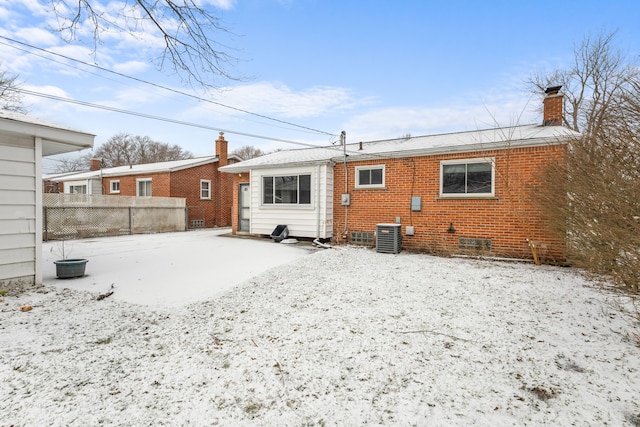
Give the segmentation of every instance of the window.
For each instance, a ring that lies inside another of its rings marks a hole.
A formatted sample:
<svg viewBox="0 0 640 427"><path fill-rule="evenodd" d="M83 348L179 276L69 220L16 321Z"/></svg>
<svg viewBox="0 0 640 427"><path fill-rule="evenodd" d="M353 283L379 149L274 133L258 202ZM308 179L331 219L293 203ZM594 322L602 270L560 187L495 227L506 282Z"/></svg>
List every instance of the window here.
<svg viewBox="0 0 640 427"><path fill-rule="evenodd" d="M141 196L148 197L152 196L152 180L150 179L138 179L137 182L137 196Z"/></svg>
<svg viewBox="0 0 640 427"><path fill-rule="evenodd" d="M263 176L263 204L311 204L311 175L291 175L289 176Z"/></svg>
<svg viewBox="0 0 640 427"><path fill-rule="evenodd" d="M201 180L200 183L200 198L203 199L211 199L211 181L209 180Z"/></svg>
<svg viewBox="0 0 640 427"><path fill-rule="evenodd" d="M118 180L111 180L110 183L110 193L120 193L120 181Z"/></svg>
<svg viewBox="0 0 640 427"><path fill-rule="evenodd" d="M493 196L494 192L494 176L493 159L479 159L475 160L467 160L445 161L441 162L441 196L456 196L460 197L479 196Z"/></svg>
<svg viewBox="0 0 640 427"><path fill-rule="evenodd" d="M69 185L69 193L72 194L87 194L87 185Z"/></svg>
<svg viewBox="0 0 640 427"><path fill-rule="evenodd" d="M384 187L384 181L385 169L384 164L379 166L356 167L356 187L363 188L380 188Z"/></svg>

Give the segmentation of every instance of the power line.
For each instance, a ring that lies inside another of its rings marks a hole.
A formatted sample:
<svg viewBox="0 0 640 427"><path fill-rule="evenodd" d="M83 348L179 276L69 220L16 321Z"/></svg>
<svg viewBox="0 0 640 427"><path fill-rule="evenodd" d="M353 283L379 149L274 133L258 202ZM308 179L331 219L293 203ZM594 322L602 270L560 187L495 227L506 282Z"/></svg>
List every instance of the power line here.
<svg viewBox="0 0 640 427"><path fill-rule="evenodd" d="M19 88L11 88L4 85L4 90L11 90L28 95L41 97L59 101L66 102L88 107L130 115L176 124L210 130L223 132L236 135L273 141L286 143L308 147L317 148L317 145L288 140L269 137L265 136L230 130L184 121L158 116L111 107L62 97L54 95L37 92Z"/></svg>
<svg viewBox="0 0 640 427"><path fill-rule="evenodd" d="M122 77L165 90L201 101L206 102L225 108L251 115L290 126L334 137L337 135L325 131L319 130L290 122L274 118L264 115L228 105L174 89L131 76L121 73L93 64L85 62L57 53L41 48L4 36L0 35L0 38L37 50L53 55L94 68ZM34 53L16 47L10 44L0 42L2 44L35 55ZM48 60L53 59L37 55ZM53 61L65 65L69 65L57 61Z"/></svg>

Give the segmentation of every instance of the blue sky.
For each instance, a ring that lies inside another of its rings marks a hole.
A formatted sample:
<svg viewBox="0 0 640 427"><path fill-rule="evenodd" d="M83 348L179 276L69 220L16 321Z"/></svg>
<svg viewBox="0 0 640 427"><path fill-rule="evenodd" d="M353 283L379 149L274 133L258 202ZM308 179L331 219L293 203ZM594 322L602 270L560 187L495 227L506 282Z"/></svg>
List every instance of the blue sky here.
<svg viewBox="0 0 640 427"><path fill-rule="evenodd" d="M0 0L0 37L0 67L17 75L26 90L187 122L239 133L225 133L232 149L251 144L266 151L300 146L268 138L318 145L331 144L331 137L234 111L71 62L5 39L11 39L151 82L265 116L338 135L344 129L350 142L468 130L540 122L539 99L526 92L523 81L534 73L568 66L573 59L573 48L587 36L617 30L616 45L632 59L640 53L640 1L438 1L202 0L217 15L230 34L215 35L217 40L231 48L226 51L240 60L228 71L243 78L238 81L219 80L220 90L208 93L185 86L178 76L156 70L153 60L159 53L152 37L137 40L123 33L104 34L94 57L90 36L81 32L82 41L66 43L50 29L53 17L47 0ZM24 97L29 113L53 122L96 134L96 147L118 132L149 136L155 140L179 145L198 156L213 154L217 130L179 125L32 96ZM44 161L45 172L55 167L55 161ZM251 138L247 134L263 136L267 138Z"/></svg>

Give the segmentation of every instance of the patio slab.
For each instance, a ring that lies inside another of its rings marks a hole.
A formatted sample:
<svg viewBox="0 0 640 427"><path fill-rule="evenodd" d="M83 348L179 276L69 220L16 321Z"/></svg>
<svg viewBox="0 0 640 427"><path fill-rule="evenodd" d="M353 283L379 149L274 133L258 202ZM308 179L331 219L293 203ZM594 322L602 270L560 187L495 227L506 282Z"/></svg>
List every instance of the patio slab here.
<svg viewBox="0 0 640 427"><path fill-rule="evenodd" d="M229 229L209 229L176 233L148 234L75 240L43 242L43 284L48 285L89 291L98 295L106 293L113 287L114 293L109 297L139 304L155 306L174 307L209 299L220 295L229 289L269 269L284 265L317 250L307 244L279 244L267 239L248 239L228 237ZM89 260L84 277L72 279L57 279L54 261L62 258L63 248L66 258L85 258Z"/></svg>

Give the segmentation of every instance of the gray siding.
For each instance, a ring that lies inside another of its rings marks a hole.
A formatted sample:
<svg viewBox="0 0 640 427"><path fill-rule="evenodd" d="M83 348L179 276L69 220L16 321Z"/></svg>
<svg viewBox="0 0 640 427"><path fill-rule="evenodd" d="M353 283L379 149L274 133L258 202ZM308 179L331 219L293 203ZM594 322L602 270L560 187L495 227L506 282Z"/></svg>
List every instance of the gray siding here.
<svg viewBox="0 0 640 427"><path fill-rule="evenodd" d="M34 282L36 267L36 214L37 206L36 199L37 195L36 182L36 157L35 148L31 139L32 146L0 145L0 284L11 282Z"/></svg>

